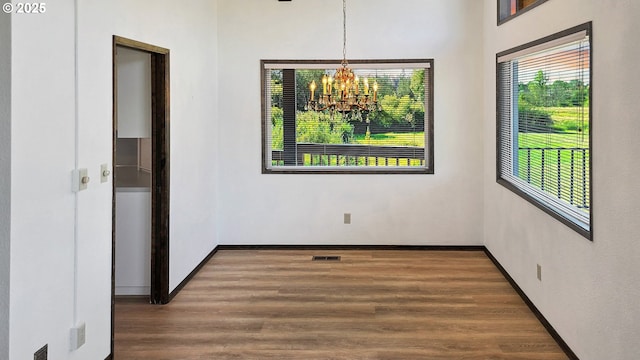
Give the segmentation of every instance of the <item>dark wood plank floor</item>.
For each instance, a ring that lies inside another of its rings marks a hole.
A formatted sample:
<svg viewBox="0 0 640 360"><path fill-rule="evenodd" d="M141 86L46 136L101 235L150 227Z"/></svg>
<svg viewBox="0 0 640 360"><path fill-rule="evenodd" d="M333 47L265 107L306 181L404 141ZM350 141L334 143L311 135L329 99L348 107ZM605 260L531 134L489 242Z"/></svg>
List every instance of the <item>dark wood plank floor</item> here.
<svg viewBox="0 0 640 360"><path fill-rule="evenodd" d="M115 359L430 359L534 359L538 360L567 359L564 353L484 253L480 251L391 251L226 250L218 252L169 305L159 306L133 301L117 301L116 306L115 329ZM312 255L341 255L341 262L311 262Z"/></svg>

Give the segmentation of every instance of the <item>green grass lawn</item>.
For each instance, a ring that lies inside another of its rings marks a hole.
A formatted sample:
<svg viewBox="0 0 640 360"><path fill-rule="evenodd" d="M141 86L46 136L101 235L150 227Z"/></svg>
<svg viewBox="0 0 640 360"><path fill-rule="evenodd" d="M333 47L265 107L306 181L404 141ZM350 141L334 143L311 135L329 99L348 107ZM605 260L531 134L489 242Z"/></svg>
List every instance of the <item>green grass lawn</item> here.
<svg viewBox="0 0 640 360"><path fill-rule="evenodd" d="M582 132L588 134L589 130L589 107L544 107L539 109L549 113L554 124L553 129L564 132Z"/></svg>
<svg viewBox="0 0 640 360"><path fill-rule="evenodd" d="M590 189L589 176L589 170L590 154L589 150L582 151L560 150L545 150L543 159L543 150L518 150L518 177L554 196L579 207L585 207L590 203L589 194ZM519 148L559 148L578 149L589 148L589 128L587 119L583 123L576 120L580 115L577 108L557 107L559 108L544 108L544 110L550 112L556 133L520 133L518 137ZM584 118L589 119L586 113ZM544 159L544 168L542 165Z"/></svg>
<svg viewBox="0 0 640 360"><path fill-rule="evenodd" d="M587 134L581 133L570 133L520 133L518 139L519 143L519 147L543 147L566 148L585 148L589 146L589 139Z"/></svg>
<svg viewBox="0 0 640 360"><path fill-rule="evenodd" d="M425 147L425 132L405 133L391 133L375 134L371 134L370 139L366 139L364 135L355 135L355 139L356 143L361 144L377 146L406 146Z"/></svg>

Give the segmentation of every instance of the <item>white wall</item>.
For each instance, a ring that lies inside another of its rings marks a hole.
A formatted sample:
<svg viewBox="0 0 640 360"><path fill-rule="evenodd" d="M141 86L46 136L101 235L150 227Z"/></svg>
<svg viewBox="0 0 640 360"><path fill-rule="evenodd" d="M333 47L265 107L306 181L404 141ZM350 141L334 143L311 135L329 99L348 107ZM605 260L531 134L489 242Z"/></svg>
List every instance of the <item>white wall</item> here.
<svg viewBox="0 0 640 360"><path fill-rule="evenodd" d="M640 47L636 39L640 34L636 19L640 11L640 2L633 0L589 1L581 0L550 1L517 18L496 27L496 0L485 0L485 52L484 56L485 92L485 244L581 359L635 359L640 353L640 306L640 277L637 272L640 261L640 244L638 240L637 220L640 213L640 170L634 165L640 149L636 115L639 111L637 88L640 78L636 70ZM495 118L495 53L591 20L593 21L593 93L592 102L594 242L589 241L499 185L495 181ZM536 263L542 265L542 283L536 280Z"/></svg>
<svg viewBox="0 0 640 360"><path fill-rule="evenodd" d="M11 236L10 359L33 358L33 353L45 344L49 344L49 358L66 358L69 346L69 330L72 324L74 309L74 219L75 198L71 190L71 171L74 166L74 16L73 1L57 1L45 14L25 16L14 15L12 19L12 73L11 94L12 98L11 145ZM92 331L93 322L88 329Z"/></svg>
<svg viewBox="0 0 640 360"><path fill-rule="evenodd" d="M11 62L11 16L0 12L0 302L0 360L9 359L9 317L10 295L10 230L11 196L10 188L11 180Z"/></svg>
<svg viewBox="0 0 640 360"><path fill-rule="evenodd" d="M103 359L109 354L111 277L111 183L99 183L100 164L112 162L112 35L118 35L168 48L171 52L171 226L170 289L174 288L216 246L216 194L217 102L216 3L209 0L193 0L183 4L166 0L112 1L78 0L78 67L74 66L74 0L60 0L48 5L45 15L14 16L12 26L12 69L11 198L11 284L10 359L28 358L45 343L49 343L49 359ZM91 179L88 190L75 195L71 191L71 171L76 165L88 168ZM69 352L69 330L75 324L85 322L87 343L76 352ZM76 102L75 81L76 69L78 90Z"/></svg>
<svg viewBox="0 0 640 360"><path fill-rule="evenodd" d="M86 150L81 153L81 161L99 169L99 164L110 158L111 140L111 50L112 34L170 49L170 89L171 93L170 144L171 148L170 227L170 291L175 288L216 245L215 210L217 164L215 158L217 123L217 100L216 3L208 0L191 1L182 3L166 0L160 1L144 0L132 2L124 0L107 2L86 0L80 3L80 93L84 95L80 100L80 117L87 120L87 126L81 129L81 148ZM103 218L110 234L110 208L97 208L91 205L95 200L88 199L85 206L93 208L85 213L87 226L80 229L87 237L94 232L92 220ZM82 260L88 263L100 260L87 254ZM110 194L105 193L94 196L110 198ZM90 284L91 276L83 280ZM87 253L95 253L88 248Z"/></svg>
<svg viewBox="0 0 640 360"><path fill-rule="evenodd" d="M342 55L342 4L341 0L284 2L257 0L219 0L219 37L221 98L220 109L220 163L221 168L219 229L221 244L356 244L477 245L482 244L482 135L482 64L479 60L482 55L482 2L472 1L404 0L401 6L391 1L352 0L348 2L347 57L353 59L435 58L435 175L261 175L261 153L260 59L339 59ZM352 212L352 225L343 225L344 212Z"/></svg>

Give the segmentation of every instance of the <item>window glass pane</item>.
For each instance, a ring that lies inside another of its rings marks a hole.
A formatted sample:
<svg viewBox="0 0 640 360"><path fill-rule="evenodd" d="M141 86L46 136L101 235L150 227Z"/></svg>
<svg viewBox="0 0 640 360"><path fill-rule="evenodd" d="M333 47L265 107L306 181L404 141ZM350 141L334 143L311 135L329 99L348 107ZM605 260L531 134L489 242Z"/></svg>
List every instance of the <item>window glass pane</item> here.
<svg viewBox="0 0 640 360"><path fill-rule="evenodd" d="M498 10L498 25L514 17L531 8L539 5L543 3L548 0L497 0Z"/></svg>
<svg viewBox="0 0 640 360"><path fill-rule="evenodd" d="M343 96L337 85L322 79L326 77L332 78L336 72L334 67L318 68L318 64L305 68L305 63L281 65L292 69L271 68L265 63L265 102L264 107L265 121L265 170L276 170L280 168L312 170L343 170L347 168L365 169L375 171L383 169L402 170L433 170L433 164L429 161L432 148L431 132L427 132L431 107L431 80L432 62L426 62L420 66L414 62L404 68L402 62L392 67L388 62L376 69L376 64L361 65L353 69L356 79L355 98L359 99L370 105L360 107L352 106L353 111L341 111L330 107L322 109L329 100L359 102ZM312 95L311 86L312 82L315 86Z"/></svg>
<svg viewBox="0 0 640 360"><path fill-rule="evenodd" d="M517 108L518 112L518 159L517 176L538 188L588 213L589 209L589 74L588 66L589 52L588 41L583 41L519 59L513 62L515 76L518 80Z"/></svg>
<svg viewBox="0 0 640 360"><path fill-rule="evenodd" d="M270 85L270 93L271 101L270 116L272 128L271 139L272 149L277 150L283 150L283 120L282 116L283 112L282 98L283 94L282 85L282 70L272 70L269 77Z"/></svg>

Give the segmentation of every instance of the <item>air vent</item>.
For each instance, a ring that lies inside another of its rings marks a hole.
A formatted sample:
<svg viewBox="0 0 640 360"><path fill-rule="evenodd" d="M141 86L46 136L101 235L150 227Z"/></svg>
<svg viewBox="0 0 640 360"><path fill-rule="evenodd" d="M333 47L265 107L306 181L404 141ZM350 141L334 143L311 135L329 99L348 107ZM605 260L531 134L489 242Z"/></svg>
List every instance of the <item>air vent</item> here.
<svg viewBox="0 0 640 360"><path fill-rule="evenodd" d="M313 256L312 261L340 261L342 257L338 256Z"/></svg>

